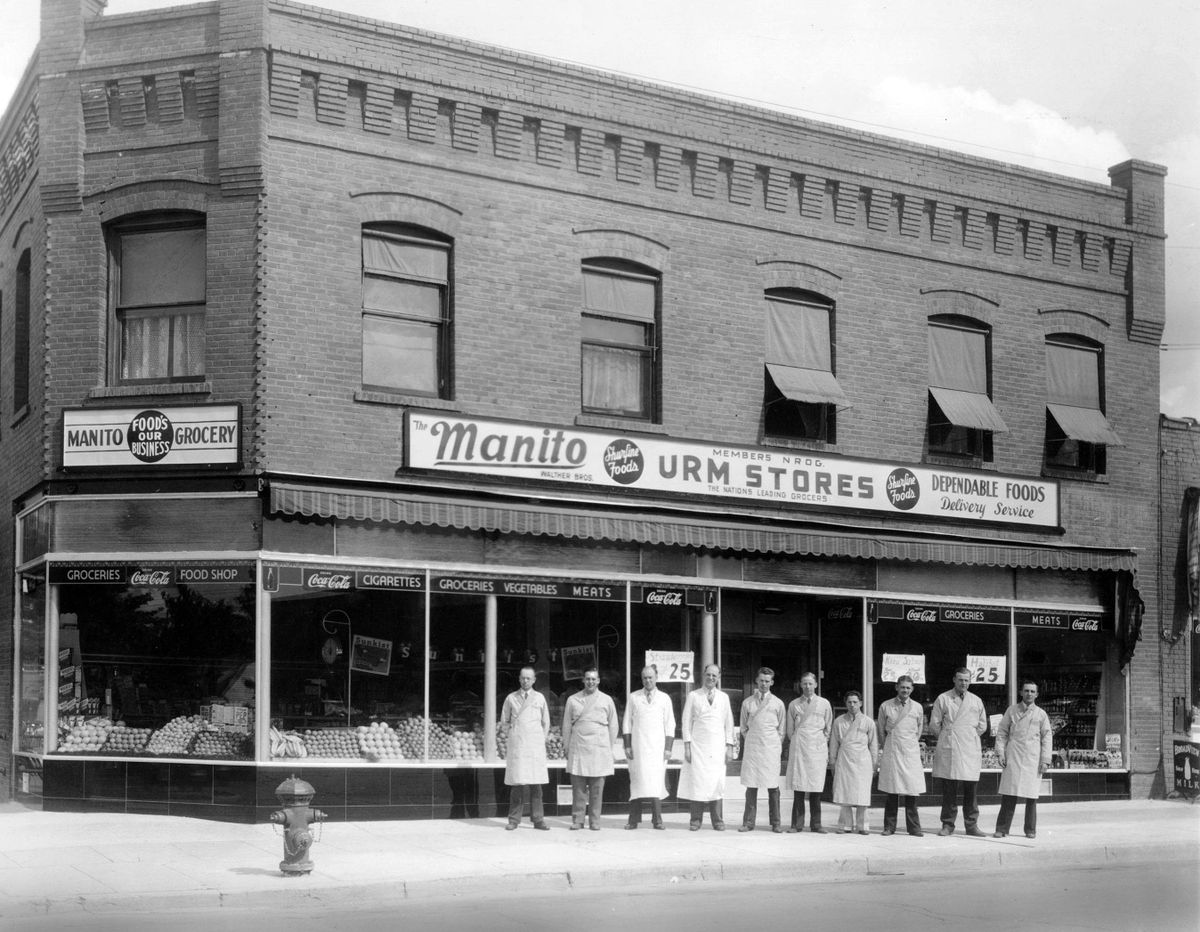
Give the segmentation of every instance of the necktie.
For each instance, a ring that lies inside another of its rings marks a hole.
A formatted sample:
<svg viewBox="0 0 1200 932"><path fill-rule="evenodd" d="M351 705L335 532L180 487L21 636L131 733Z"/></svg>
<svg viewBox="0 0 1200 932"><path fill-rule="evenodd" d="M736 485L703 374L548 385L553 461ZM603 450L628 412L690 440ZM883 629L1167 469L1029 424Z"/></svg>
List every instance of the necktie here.
<svg viewBox="0 0 1200 932"><path fill-rule="evenodd" d="M710 706L713 702L713 691L709 690L707 693L707 699Z"/></svg>

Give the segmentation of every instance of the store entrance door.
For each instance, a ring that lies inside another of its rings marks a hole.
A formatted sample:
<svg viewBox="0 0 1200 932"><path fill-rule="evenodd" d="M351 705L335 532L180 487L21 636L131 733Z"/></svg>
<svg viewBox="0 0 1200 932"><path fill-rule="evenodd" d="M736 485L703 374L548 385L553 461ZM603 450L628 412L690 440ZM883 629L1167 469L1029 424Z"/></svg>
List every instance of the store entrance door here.
<svg viewBox="0 0 1200 932"><path fill-rule="evenodd" d="M735 720L738 714L741 698L754 691L757 670L765 666L775 671L772 692L782 700L785 706L798 695L799 679L803 673L813 668L812 643L806 639L753 638L740 636L722 641L723 674L721 683L733 701Z"/></svg>

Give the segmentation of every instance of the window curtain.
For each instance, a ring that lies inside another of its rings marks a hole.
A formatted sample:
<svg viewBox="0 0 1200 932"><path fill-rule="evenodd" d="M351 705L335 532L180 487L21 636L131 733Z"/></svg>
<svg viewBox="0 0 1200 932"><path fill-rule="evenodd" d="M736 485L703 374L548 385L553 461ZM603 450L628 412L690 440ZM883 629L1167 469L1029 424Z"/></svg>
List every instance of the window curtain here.
<svg viewBox="0 0 1200 932"><path fill-rule="evenodd" d="M588 311L608 316L653 322L655 316L656 286L654 281L627 277L583 269L583 304Z"/></svg>
<svg viewBox="0 0 1200 932"><path fill-rule="evenodd" d="M362 239L363 251L363 266L365 271L402 278L417 278L445 282L448 277L448 249L438 246L364 234Z"/></svg>
<svg viewBox="0 0 1200 932"><path fill-rule="evenodd" d="M987 395L987 383L986 333L932 324L929 329L929 377L931 386Z"/></svg>
<svg viewBox="0 0 1200 932"><path fill-rule="evenodd" d="M1048 400L1051 403L1100 410L1099 374L1099 352L1089 349L1052 343L1046 343L1047 356Z"/></svg>
<svg viewBox="0 0 1200 932"><path fill-rule="evenodd" d="M160 230L124 234L121 238L120 277L120 307L141 307L203 302L205 298L206 234L204 227L172 230Z"/></svg>
<svg viewBox="0 0 1200 932"><path fill-rule="evenodd" d="M584 408L645 415L643 393L645 355L639 352L593 345L584 345L582 359L582 401Z"/></svg>
<svg viewBox="0 0 1200 932"><path fill-rule="evenodd" d="M767 300L767 338L765 362L816 370L831 371L830 313L829 309L776 301Z"/></svg>
<svg viewBox="0 0 1200 932"><path fill-rule="evenodd" d="M150 316L130 315L123 320L122 339L123 379L179 378L203 375L204 368L205 322L204 315L199 313Z"/></svg>

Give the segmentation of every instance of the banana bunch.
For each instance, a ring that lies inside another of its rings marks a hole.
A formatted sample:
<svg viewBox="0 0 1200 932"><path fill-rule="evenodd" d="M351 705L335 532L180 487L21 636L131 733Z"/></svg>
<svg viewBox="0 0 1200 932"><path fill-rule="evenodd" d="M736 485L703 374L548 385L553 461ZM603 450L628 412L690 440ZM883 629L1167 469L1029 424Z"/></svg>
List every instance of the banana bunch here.
<svg viewBox="0 0 1200 932"><path fill-rule="evenodd" d="M295 731L282 732L273 725L270 730L270 753L273 758L302 758L308 756L308 752L301 736Z"/></svg>

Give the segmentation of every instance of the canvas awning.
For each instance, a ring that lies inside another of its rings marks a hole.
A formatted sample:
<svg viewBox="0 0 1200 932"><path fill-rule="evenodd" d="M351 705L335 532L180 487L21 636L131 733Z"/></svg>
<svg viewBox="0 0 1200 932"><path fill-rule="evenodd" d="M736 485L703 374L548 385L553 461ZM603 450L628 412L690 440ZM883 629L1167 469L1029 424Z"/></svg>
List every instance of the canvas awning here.
<svg viewBox="0 0 1200 932"><path fill-rule="evenodd" d="M1097 409L1058 404L1048 404L1047 408L1065 435L1071 439L1083 442L1116 446L1123 446L1122 442L1109 425L1103 413Z"/></svg>
<svg viewBox="0 0 1200 932"><path fill-rule="evenodd" d="M930 386L930 392L948 421L955 426L996 432L1007 432L1008 428L991 401L985 394L974 392Z"/></svg>
<svg viewBox="0 0 1200 932"><path fill-rule="evenodd" d="M850 407L848 399L832 372L767 362L766 367L778 391L792 401L823 404L833 404L843 409Z"/></svg>

